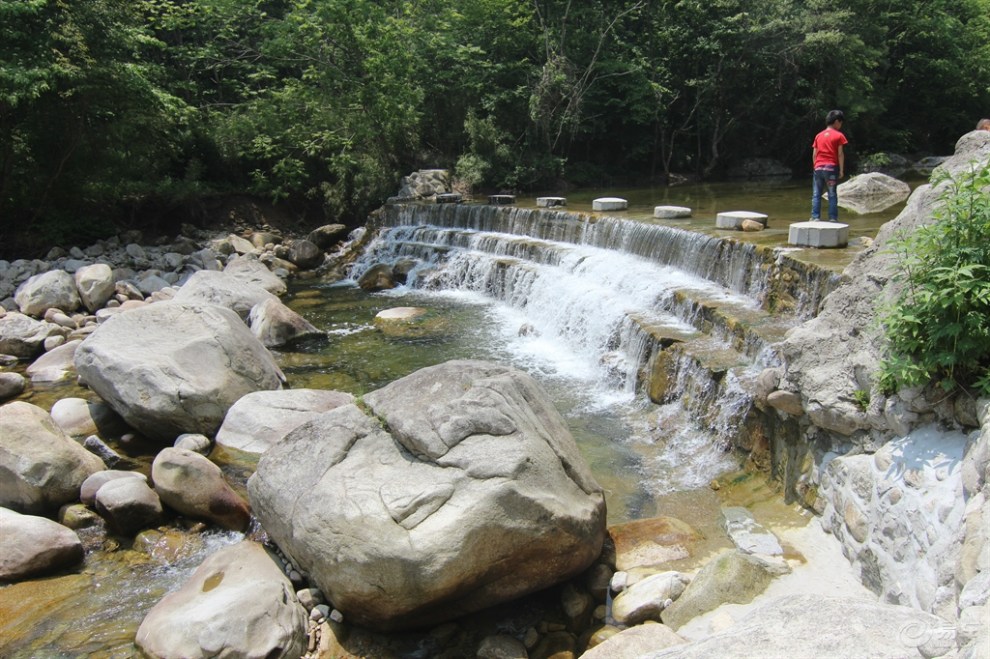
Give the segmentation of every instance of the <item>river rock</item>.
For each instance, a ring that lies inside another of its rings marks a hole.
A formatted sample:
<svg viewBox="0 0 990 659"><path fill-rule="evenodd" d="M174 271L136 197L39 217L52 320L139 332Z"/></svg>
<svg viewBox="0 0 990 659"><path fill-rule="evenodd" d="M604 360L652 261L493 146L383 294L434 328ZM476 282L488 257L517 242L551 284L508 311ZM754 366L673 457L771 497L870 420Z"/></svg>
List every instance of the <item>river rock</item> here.
<svg viewBox="0 0 990 659"><path fill-rule="evenodd" d="M780 574L790 570L785 564L772 564L758 557L735 550L723 552L707 563L698 573L678 599L662 612L662 622L676 630L695 617L712 610L725 603L745 604L764 591L771 581Z"/></svg>
<svg viewBox="0 0 990 659"><path fill-rule="evenodd" d="M11 372L0 372L0 402L4 402L21 394L25 389L27 385L27 379L19 373Z"/></svg>
<svg viewBox="0 0 990 659"><path fill-rule="evenodd" d="M84 504L90 506L95 506L96 496L100 489L107 483L113 480L128 478L136 478L147 483L147 477L139 472L122 470L105 469L94 473L85 479L80 487L79 494L80 501Z"/></svg>
<svg viewBox="0 0 990 659"><path fill-rule="evenodd" d="M421 370L363 397L364 408L348 404L309 420L263 454L247 486L255 513L270 536L315 583L346 619L384 629L408 628L442 621L541 589L581 572L599 555L604 537L604 498L558 412L538 384L526 374L511 368L478 361L454 361Z"/></svg>
<svg viewBox="0 0 990 659"><path fill-rule="evenodd" d="M76 350L83 340L77 339L58 346L43 354L26 368L26 373L33 383L54 383L68 378L75 373L74 359Z"/></svg>
<svg viewBox="0 0 990 659"><path fill-rule="evenodd" d="M240 399L230 408L216 437L217 444L247 452L260 454L283 439L285 435L309 420L324 412L354 402L353 396L344 392L309 389L290 389L275 391L261 391L248 394Z"/></svg>
<svg viewBox="0 0 990 659"><path fill-rule="evenodd" d="M524 644L514 637L507 634L498 634L486 637L480 642L476 656L476 659L528 659L529 655Z"/></svg>
<svg viewBox="0 0 990 659"><path fill-rule="evenodd" d="M44 517L22 514L4 507L0 508L0 581L16 581L41 575L73 566L81 562L84 556L84 550L81 541L74 531Z"/></svg>
<svg viewBox="0 0 990 659"><path fill-rule="evenodd" d="M77 500L81 483L90 475L105 468L101 460L87 451L58 428L49 414L39 407L23 401L16 401L0 406L0 505L28 514L53 514L60 506Z"/></svg>
<svg viewBox="0 0 990 659"><path fill-rule="evenodd" d="M177 448L189 450L204 456L208 456L212 448L212 441L206 436L199 433L184 433L176 438L174 445Z"/></svg>
<svg viewBox="0 0 990 659"><path fill-rule="evenodd" d="M103 307L115 293L115 282L112 270L108 264L93 264L81 268L74 273L74 281L82 303L91 313Z"/></svg>
<svg viewBox="0 0 990 659"><path fill-rule="evenodd" d="M95 508L114 531L125 536L131 536L144 529L159 525L163 519L163 510L160 498L144 479L136 478L117 478L109 481L99 488L95 496Z"/></svg>
<svg viewBox="0 0 990 659"><path fill-rule="evenodd" d="M775 535L757 522L750 511L742 507L722 507L722 525L728 536L738 548L746 553L778 556L783 554L783 550Z"/></svg>
<svg viewBox="0 0 990 659"><path fill-rule="evenodd" d="M363 274L359 277L358 282L359 287L366 291L373 292L395 288L396 284L391 266L384 263L380 263L371 267Z"/></svg>
<svg viewBox="0 0 990 659"><path fill-rule="evenodd" d="M326 335L304 318L277 299L268 299L258 304L251 309L248 320L251 331L256 338L265 346L269 348L282 346L298 339L313 336L322 336Z"/></svg>
<svg viewBox="0 0 990 659"><path fill-rule="evenodd" d="M53 308L68 312L72 311L79 307L80 300L73 277L67 272L60 270L52 270L30 277L18 287L14 297L21 312L27 315L41 317L48 309Z"/></svg>
<svg viewBox="0 0 990 659"><path fill-rule="evenodd" d="M135 642L145 656L161 659L205 659L215 657L236 657L266 659L295 659L306 653L306 613L297 599L292 585L261 545L248 540L222 549L205 560L178 590L167 595L152 608L139 626Z"/></svg>
<svg viewBox="0 0 990 659"><path fill-rule="evenodd" d="M281 296L287 292L287 286L285 282L271 271L265 264L255 258L240 256L229 261L223 272L236 278L241 281L258 286L277 296Z"/></svg>
<svg viewBox="0 0 990 659"><path fill-rule="evenodd" d="M150 437L172 442L181 433L194 432L212 435L220 425L229 407L243 395L258 390L280 389L284 377L271 355L232 311L212 305L191 305L172 301L152 304L114 316L99 326L77 349L76 366L81 379L102 398L130 425Z"/></svg>
<svg viewBox="0 0 990 659"><path fill-rule="evenodd" d="M277 297L259 285L246 282L228 273L203 270L193 274L179 290L173 299L175 302L190 303L203 303L221 306L235 311L241 318L246 320L252 308L256 305L267 300L279 301Z"/></svg>
<svg viewBox="0 0 990 659"><path fill-rule="evenodd" d="M909 184L887 175L879 172L872 172L858 175L838 185L837 189L839 205L860 214L878 212L904 200L910 195L911 190Z"/></svg>
<svg viewBox="0 0 990 659"><path fill-rule="evenodd" d="M625 571L638 567L658 566L668 562L689 557L691 548L701 537L694 529L684 522L672 517L660 517L636 520L609 527L608 532L614 544L616 553L616 569Z"/></svg>
<svg viewBox="0 0 990 659"><path fill-rule="evenodd" d="M630 586L617 595L612 604L612 616L618 624L629 626L649 620L659 621L663 610L681 595L691 580L689 576L675 571L668 571L652 575L641 580Z"/></svg>
<svg viewBox="0 0 990 659"><path fill-rule="evenodd" d="M325 250L330 247L338 240L346 234L347 228L344 224L327 224L319 227L311 231L307 238L308 241L314 244L321 249Z"/></svg>
<svg viewBox="0 0 990 659"><path fill-rule="evenodd" d="M301 269L311 269L319 267L323 263L325 256L323 252L318 246L306 239L295 239L289 245L289 250L286 258Z"/></svg>
<svg viewBox="0 0 990 659"><path fill-rule="evenodd" d="M865 599L819 595L791 595L775 599L756 609L735 625L698 641L643 655L640 659L750 659L754 657L869 657L873 659L903 659L941 656L954 649L956 631L943 619L908 607L896 606Z"/></svg>
<svg viewBox="0 0 990 659"><path fill-rule="evenodd" d="M687 643L682 637L665 625L656 623L646 623L622 631L612 635L602 642L581 655L581 659L626 659L648 654L649 652Z"/></svg>
<svg viewBox="0 0 990 659"><path fill-rule="evenodd" d="M29 359L42 352L46 338L55 335L65 335L65 330L56 324L37 320L18 312L8 312L0 318L0 354L7 354L23 359Z"/></svg>
<svg viewBox="0 0 990 659"><path fill-rule="evenodd" d="M94 434L98 434L105 437L113 436L126 430L126 425L118 414L103 401L90 401L75 397L58 399L52 406L50 413L56 424L67 434L72 437L84 437Z"/></svg>
<svg viewBox="0 0 990 659"><path fill-rule="evenodd" d="M220 468L204 456L188 450L172 447L160 451L152 464L152 480L156 491L166 505L184 515L209 521L225 528L237 531L244 531L250 521L250 513L247 503L227 483Z"/></svg>

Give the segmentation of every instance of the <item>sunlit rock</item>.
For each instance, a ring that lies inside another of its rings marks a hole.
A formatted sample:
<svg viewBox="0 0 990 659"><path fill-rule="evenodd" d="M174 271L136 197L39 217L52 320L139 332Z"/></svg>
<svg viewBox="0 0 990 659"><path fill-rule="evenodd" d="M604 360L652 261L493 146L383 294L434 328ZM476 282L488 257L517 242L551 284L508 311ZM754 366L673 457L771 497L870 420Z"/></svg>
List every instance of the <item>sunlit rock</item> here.
<svg viewBox="0 0 990 659"><path fill-rule="evenodd" d="M158 453L152 465L152 480L156 491L166 505L184 515L197 519L203 519L231 530L244 531L251 519L247 503L227 483L219 467L200 454L170 446Z"/></svg>
<svg viewBox="0 0 990 659"><path fill-rule="evenodd" d="M16 581L41 575L76 565L82 561L84 554L82 543L74 531L58 523L43 517L21 514L0 506L0 581Z"/></svg>
<svg viewBox="0 0 990 659"><path fill-rule="evenodd" d="M80 300L74 279L69 273L61 270L51 270L31 277L19 286L14 297L21 312L27 315L41 317L50 307L70 312L79 307Z"/></svg>

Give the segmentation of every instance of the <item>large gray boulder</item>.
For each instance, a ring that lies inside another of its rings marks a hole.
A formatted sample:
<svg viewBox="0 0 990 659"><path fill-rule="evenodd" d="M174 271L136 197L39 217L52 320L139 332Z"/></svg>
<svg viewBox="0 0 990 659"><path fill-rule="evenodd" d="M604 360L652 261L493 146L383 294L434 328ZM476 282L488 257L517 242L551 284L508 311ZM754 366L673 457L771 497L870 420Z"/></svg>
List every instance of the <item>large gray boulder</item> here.
<svg viewBox="0 0 990 659"><path fill-rule="evenodd" d="M900 231L910 231L933 220L932 210L943 187L919 186L912 194L904 210L893 220L882 226L873 245L860 254L844 271L840 285L825 299L821 312L813 319L791 330L779 347L786 366L778 388L800 395L804 412L812 424L842 438L881 441L891 438L895 431L902 431L900 409L906 406L900 395L888 397L873 377L878 369L884 345L876 319L878 301L886 300L897 291L899 284L894 280L896 256L890 248L891 239ZM969 168L974 160L984 162L990 159L990 131L972 131L959 139L955 155L940 166L948 172L958 172ZM869 391L869 407L864 411L854 395L856 391Z"/></svg>
<svg viewBox="0 0 990 659"><path fill-rule="evenodd" d="M262 302L253 307L249 314L248 321L252 333L264 345L270 348L282 346L302 338L312 336L325 336L325 334L299 314L292 310L277 299L270 299Z"/></svg>
<svg viewBox="0 0 990 659"><path fill-rule="evenodd" d="M212 435L219 427L230 406L242 396L253 391L279 389L285 378L271 356L234 312L217 306L185 304L171 301L152 304L115 315L99 326L76 350L76 368L82 380L102 398L130 425L149 437L171 442L180 434L194 432Z"/></svg>
<svg viewBox="0 0 990 659"><path fill-rule="evenodd" d="M453 361L419 371L363 397L364 408L349 404L325 413L296 429L263 455L248 485L252 507L266 531L348 619L384 629L406 628L436 623L538 590L581 572L599 555L605 532L604 498L561 418L540 386L526 374L511 368L478 361Z"/></svg>
<svg viewBox="0 0 990 659"><path fill-rule="evenodd" d="M63 270L52 270L31 277L20 285L15 294L15 300L21 312L28 315L41 317L49 308L55 308L63 311L70 312L78 308L81 303L73 276Z"/></svg>
<svg viewBox="0 0 990 659"><path fill-rule="evenodd" d="M887 175L879 172L871 172L858 175L838 185L837 189L839 206L861 214L879 212L906 199L911 192L909 184Z"/></svg>
<svg viewBox="0 0 990 659"><path fill-rule="evenodd" d="M285 390L252 392L239 399L229 410L216 436L217 444L246 452L260 454L283 439L287 434L307 421L325 412L354 402L353 396L344 392L309 389L289 389Z"/></svg>
<svg viewBox="0 0 990 659"><path fill-rule="evenodd" d="M641 655L641 659L750 659L754 657L811 657L836 659L852 657L869 657L873 659L902 659L943 656L955 648L955 629L942 618L907 607L890 605L866 599L816 595L792 595L773 600L755 610L738 623L725 630L695 642L677 646L658 652Z"/></svg>
<svg viewBox="0 0 990 659"><path fill-rule="evenodd" d="M65 329L53 323L37 320L21 313L15 312L8 312L0 318L0 354L8 354L23 359L29 359L43 351L45 340L51 336L66 334Z"/></svg>
<svg viewBox="0 0 990 659"><path fill-rule="evenodd" d="M53 514L61 505L78 500L81 485L88 476L105 468L104 463L62 432L45 410L30 403L17 401L0 406L0 505L23 513L38 514Z"/></svg>
<svg viewBox="0 0 990 659"><path fill-rule="evenodd" d="M250 310L257 304L272 299L278 301L277 297L257 284L245 281L229 273L201 270L192 275L180 289L173 299L174 302L212 304L233 310L243 319L247 319Z"/></svg>
<svg viewBox="0 0 990 659"><path fill-rule="evenodd" d="M243 282L259 286L275 296L281 296L287 292L287 286L285 282L271 271L267 266L256 258L245 256L240 256L229 261L223 271L226 274L230 275Z"/></svg>
<svg viewBox="0 0 990 659"><path fill-rule="evenodd" d="M15 581L40 575L76 565L82 561L84 554L82 543L74 531L58 523L43 517L21 514L0 506L0 581Z"/></svg>
<svg viewBox="0 0 990 659"><path fill-rule="evenodd" d="M261 545L247 540L220 550L205 560L179 589L167 595L152 608L140 625L135 641L145 656L160 659L204 659L216 657L235 657L247 659L295 659L306 653L306 612L298 600L291 583Z"/></svg>

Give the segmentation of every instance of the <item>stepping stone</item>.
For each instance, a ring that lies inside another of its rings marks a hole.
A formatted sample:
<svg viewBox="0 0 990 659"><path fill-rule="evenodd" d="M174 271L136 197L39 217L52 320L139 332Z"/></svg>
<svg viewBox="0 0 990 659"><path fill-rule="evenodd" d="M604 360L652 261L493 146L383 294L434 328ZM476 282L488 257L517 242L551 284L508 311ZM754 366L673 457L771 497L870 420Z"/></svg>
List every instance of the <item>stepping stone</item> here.
<svg viewBox="0 0 990 659"><path fill-rule="evenodd" d="M463 199L462 195L459 193L444 193L436 195L436 203L440 204L447 203L461 203Z"/></svg>
<svg viewBox="0 0 990 659"><path fill-rule="evenodd" d="M605 197L601 198L593 199L593 211L604 211L625 210L628 206L628 202L626 199L615 197Z"/></svg>
<svg viewBox="0 0 990 659"><path fill-rule="evenodd" d="M745 553L778 556L783 554L783 550L776 536L758 523L748 509L741 507L723 507L722 512L722 525L729 537L738 548Z"/></svg>
<svg viewBox="0 0 990 659"><path fill-rule="evenodd" d="M660 219L673 219L690 218L692 213L691 209L687 207L675 206L656 206L654 209L654 217Z"/></svg>
<svg viewBox="0 0 990 659"><path fill-rule="evenodd" d="M492 205L511 205L516 203L516 197L513 195L490 195L488 198L488 203Z"/></svg>
<svg viewBox="0 0 990 659"><path fill-rule="evenodd" d="M790 224L788 241L790 245L820 248L839 247L845 247L848 243L848 224L822 221L804 221Z"/></svg>
<svg viewBox="0 0 990 659"><path fill-rule="evenodd" d="M716 217L716 227L719 229L740 229L744 220L752 220L761 223L765 227L767 224L768 215L764 214L747 211L731 211L727 212L718 213Z"/></svg>
<svg viewBox="0 0 990 659"><path fill-rule="evenodd" d="M562 197L537 197L536 202L537 207L548 208L566 206L566 198Z"/></svg>

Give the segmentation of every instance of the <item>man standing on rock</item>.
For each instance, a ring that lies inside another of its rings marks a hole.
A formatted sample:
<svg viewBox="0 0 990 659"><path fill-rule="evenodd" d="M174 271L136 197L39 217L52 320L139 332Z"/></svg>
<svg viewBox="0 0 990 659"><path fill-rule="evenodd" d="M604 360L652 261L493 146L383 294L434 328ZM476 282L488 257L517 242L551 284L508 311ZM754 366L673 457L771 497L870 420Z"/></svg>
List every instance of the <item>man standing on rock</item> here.
<svg viewBox="0 0 990 659"><path fill-rule="evenodd" d="M841 131L845 116L841 110L831 110L826 117L826 128L817 134L813 142L813 189L811 221L819 221L821 216L821 198L823 193L827 188L829 205L828 218L830 222L838 222L837 186L838 180L844 177L844 145L849 142Z"/></svg>

